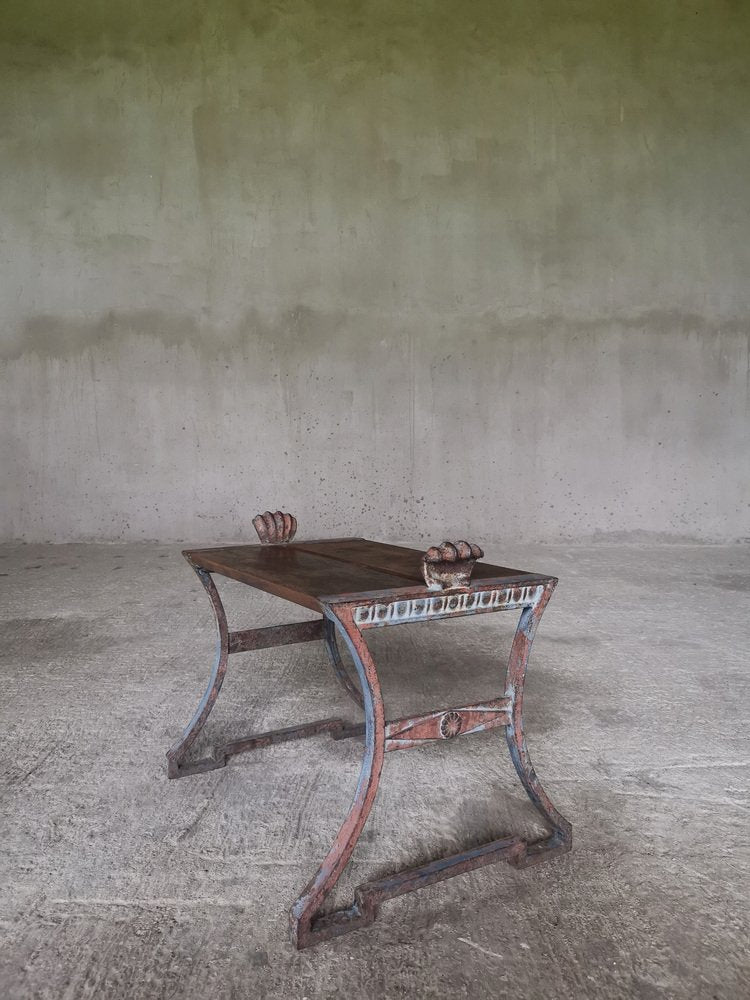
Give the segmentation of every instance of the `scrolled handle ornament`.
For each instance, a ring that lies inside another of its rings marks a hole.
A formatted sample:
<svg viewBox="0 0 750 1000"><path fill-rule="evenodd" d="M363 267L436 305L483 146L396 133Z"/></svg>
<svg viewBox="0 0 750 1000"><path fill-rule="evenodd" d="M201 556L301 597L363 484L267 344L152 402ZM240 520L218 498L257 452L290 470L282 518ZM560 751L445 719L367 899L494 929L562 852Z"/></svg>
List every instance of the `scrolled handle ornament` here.
<svg viewBox="0 0 750 1000"><path fill-rule="evenodd" d="M448 590L468 586L475 563L484 556L484 552L478 545L464 541L449 542L445 541L439 546L433 546L428 549L422 560L422 573L427 587L431 590Z"/></svg>
<svg viewBox="0 0 750 1000"><path fill-rule="evenodd" d="M283 544L291 542L295 535L297 528L297 521L293 515L279 511L274 513L267 511L255 516L252 522L260 540L261 544Z"/></svg>

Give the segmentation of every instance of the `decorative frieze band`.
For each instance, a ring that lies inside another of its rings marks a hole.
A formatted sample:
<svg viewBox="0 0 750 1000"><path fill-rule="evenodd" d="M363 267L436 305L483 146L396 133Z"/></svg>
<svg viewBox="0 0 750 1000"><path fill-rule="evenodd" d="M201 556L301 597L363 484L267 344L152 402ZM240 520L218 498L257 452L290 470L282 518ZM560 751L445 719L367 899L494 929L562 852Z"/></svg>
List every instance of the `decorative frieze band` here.
<svg viewBox="0 0 750 1000"><path fill-rule="evenodd" d="M379 603L357 606L354 610L354 622L361 627L372 627L392 625L501 609L505 610L536 605L544 593L544 584L452 594L446 594L394 601L383 604Z"/></svg>

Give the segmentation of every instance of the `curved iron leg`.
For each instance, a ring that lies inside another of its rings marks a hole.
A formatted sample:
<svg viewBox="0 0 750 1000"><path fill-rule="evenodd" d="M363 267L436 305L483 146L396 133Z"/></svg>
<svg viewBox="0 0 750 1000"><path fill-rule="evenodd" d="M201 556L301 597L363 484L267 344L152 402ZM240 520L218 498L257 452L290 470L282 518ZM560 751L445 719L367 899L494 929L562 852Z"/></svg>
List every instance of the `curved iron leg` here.
<svg viewBox="0 0 750 1000"><path fill-rule="evenodd" d="M333 621L326 617L323 624L324 639L337 679L346 692L359 707L364 710L364 701L361 691L355 684L343 664L336 640L336 627Z"/></svg>
<svg viewBox="0 0 750 1000"><path fill-rule="evenodd" d="M528 845L526 852L514 862L517 867L525 867L547 857L551 853L564 853L570 850L572 843L572 826L557 810L544 790L536 774L526 744L523 723L523 695L526 670L533 639L540 619L555 587L554 581L545 588L540 598L534 605L523 609L515 635L508 664L506 696L510 698L512 706L510 724L506 726L506 738L515 769L531 801L554 831L549 837Z"/></svg>
<svg viewBox="0 0 750 1000"><path fill-rule="evenodd" d="M353 802L334 842L318 870L293 906L290 913L290 927L293 943L300 949L373 922L376 916L375 907L363 905L359 899L347 909L323 916L317 916L322 903L333 888L347 864L368 817L378 788L384 758L385 736L384 706L376 668L360 630L355 626L350 608L340 606L332 609L324 607L324 612L344 639L352 655L362 689L366 722L365 753Z"/></svg>
<svg viewBox="0 0 750 1000"><path fill-rule="evenodd" d="M190 563L207 592L215 614L217 629L217 643L215 659L206 690L193 717L184 730L182 735L167 752L169 778L179 778L182 763L189 749L196 739L204 725L216 701L225 676L229 652L229 632L224 607L217 589L209 572Z"/></svg>

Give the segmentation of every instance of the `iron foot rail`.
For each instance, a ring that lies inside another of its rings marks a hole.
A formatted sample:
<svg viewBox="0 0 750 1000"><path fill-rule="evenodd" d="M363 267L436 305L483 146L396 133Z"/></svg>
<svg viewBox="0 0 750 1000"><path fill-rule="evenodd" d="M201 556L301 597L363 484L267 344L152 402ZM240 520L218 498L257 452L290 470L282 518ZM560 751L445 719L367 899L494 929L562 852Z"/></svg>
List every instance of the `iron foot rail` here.
<svg viewBox="0 0 750 1000"><path fill-rule="evenodd" d="M234 740L214 748L211 756L186 764L177 763L173 768L170 760L169 778L176 778L205 772L224 767L230 758L241 753L295 740L307 738L323 733L328 733L335 741L361 735L364 731L364 724L352 724L338 718L331 718L266 732Z"/></svg>
<svg viewBox="0 0 750 1000"><path fill-rule="evenodd" d="M364 736L366 732L366 724L364 723L347 724L340 732L332 732L331 735L332 739L337 740Z"/></svg>
<svg viewBox="0 0 750 1000"><path fill-rule="evenodd" d="M571 840L564 841L558 833L549 838L530 843L518 836L499 839L469 850L429 862L423 865L403 870L393 875L365 883L355 889L355 900L352 906L317 916L309 927L301 926L292 921L291 928L293 942L299 950L371 925L377 919L380 905L388 900L464 873L504 860L514 867L521 868L546 860L549 856L568 852L571 848Z"/></svg>
<svg viewBox="0 0 750 1000"><path fill-rule="evenodd" d="M527 844L523 853L516 857L508 858L508 863L517 868L522 869L544 862L556 856L570 852L572 848L572 831L568 824L568 829L555 831L547 837Z"/></svg>

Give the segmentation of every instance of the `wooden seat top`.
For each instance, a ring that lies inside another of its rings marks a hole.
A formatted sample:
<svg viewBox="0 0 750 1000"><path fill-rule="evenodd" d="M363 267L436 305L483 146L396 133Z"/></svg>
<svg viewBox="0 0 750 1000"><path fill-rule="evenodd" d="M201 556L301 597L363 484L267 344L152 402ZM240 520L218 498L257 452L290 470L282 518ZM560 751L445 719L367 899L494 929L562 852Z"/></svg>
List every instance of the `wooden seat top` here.
<svg viewBox="0 0 750 1000"><path fill-rule="evenodd" d="M373 541L363 538L342 538L268 545L245 545L186 550L182 553L192 565L233 579L318 612L322 611L321 597L354 597L368 593L392 591L395 598L419 588L426 591L421 569L424 552L412 548ZM526 583L545 581L548 577L478 561L473 570L472 585L488 580Z"/></svg>

